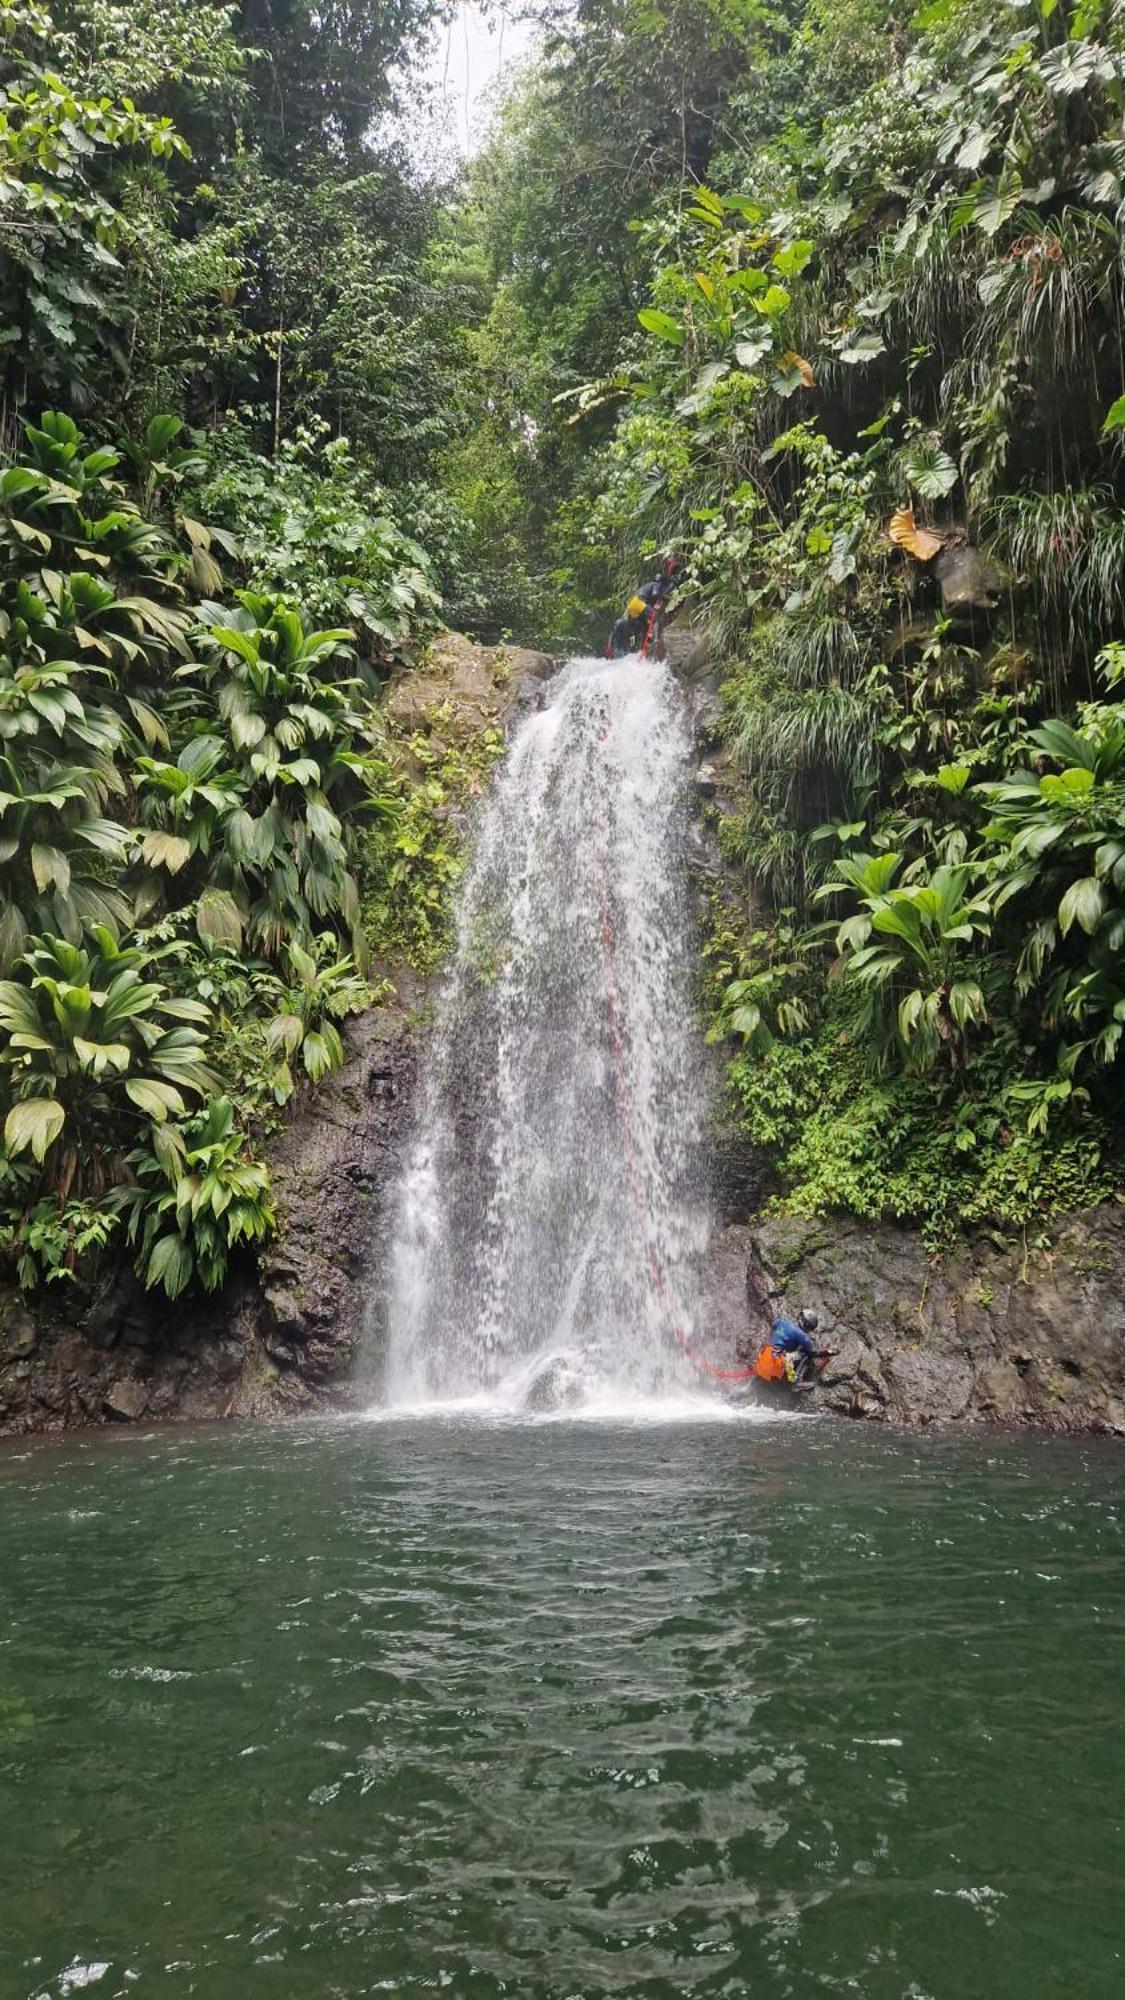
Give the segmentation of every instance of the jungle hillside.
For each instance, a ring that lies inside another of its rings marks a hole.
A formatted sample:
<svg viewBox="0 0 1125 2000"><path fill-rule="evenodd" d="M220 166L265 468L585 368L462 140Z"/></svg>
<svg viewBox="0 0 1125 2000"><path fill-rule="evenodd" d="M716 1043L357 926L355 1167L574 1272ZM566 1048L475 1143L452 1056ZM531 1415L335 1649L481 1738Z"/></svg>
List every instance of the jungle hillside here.
<svg viewBox="0 0 1125 2000"><path fill-rule="evenodd" d="M108 1248L169 1296L222 1285L231 1258L276 1228L264 1140L343 1058L342 1023L384 990L398 957L432 967L458 853L449 796L476 790L486 761L427 764L389 732L379 698L445 623L482 640L597 651L628 592L671 551L685 563L673 616L703 633L722 686L716 737L725 877L714 893L699 1004L728 1057L732 1104L790 1210L909 1221L937 1248L965 1226L1042 1234L1053 1215L1112 1197L1122 1184L1125 966L1125 11L1117 4L733 0L537 0L538 54L508 85L484 147L452 171L412 154L404 137L431 29L447 15L436 1L0 0L0 1258L27 1291L65 1280Z"/></svg>

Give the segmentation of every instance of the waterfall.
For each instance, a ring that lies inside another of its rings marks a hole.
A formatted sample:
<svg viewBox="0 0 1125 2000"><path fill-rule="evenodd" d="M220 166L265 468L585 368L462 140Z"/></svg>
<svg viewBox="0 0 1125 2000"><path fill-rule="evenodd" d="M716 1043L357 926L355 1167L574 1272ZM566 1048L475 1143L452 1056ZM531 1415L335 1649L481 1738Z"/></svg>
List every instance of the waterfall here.
<svg viewBox="0 0 1125 2000"><path fill-rule="evenodd" d="M415 1137L401 1178L389 1302L386 1398L391 1406L464 1399L661 1397L700 1386L685 1347L692 1343L694 1275L708 1234L708 1209L697 1185L706 1095L692 987L693 944L685 865L689 747L678 688L664 665L575 659L548 685L546 704L521 723L484 809L459 897L455 949L440 1006Z"/></svg>

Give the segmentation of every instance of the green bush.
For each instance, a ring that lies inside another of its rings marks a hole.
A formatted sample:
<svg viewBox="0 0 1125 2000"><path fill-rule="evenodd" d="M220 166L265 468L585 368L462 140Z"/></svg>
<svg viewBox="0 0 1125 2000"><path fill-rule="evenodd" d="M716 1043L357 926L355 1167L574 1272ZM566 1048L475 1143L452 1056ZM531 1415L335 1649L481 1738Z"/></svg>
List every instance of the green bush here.
<svg viewBox="0 0 1125 2000"><path fill-rule="evenodd" d="M25 1285L68 1277L83 1254L105 1246L121 1224L145 1280L176 1296L190 1281L219 1285L234 1247L259 1242L274 1224L267 1176L251 1145L297 1089L337 1069L345 1057L338 1021L373 997L356 961L364 955L357 862L395 839L409 796L376 746L379 724L346 627L314 630L286 599L242 589L225 602L196 594L216 586L215 531L181 511L185 484L200 468L175 419L155 417L138 445L88 450L71 418L52 412L27 430L28 453L0 478L0 974L0 1113L5 1141L0 1184L0 1243ZM400 641L415 607L410 550L389 534L379 544Z"/></svg>

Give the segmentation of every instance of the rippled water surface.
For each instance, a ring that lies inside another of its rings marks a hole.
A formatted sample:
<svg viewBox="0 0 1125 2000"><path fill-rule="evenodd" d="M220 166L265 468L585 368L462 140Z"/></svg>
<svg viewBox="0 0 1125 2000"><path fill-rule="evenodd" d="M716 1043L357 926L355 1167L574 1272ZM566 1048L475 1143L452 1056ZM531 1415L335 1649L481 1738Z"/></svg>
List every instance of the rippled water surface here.
<svg viewBox="0 0 1125 2000"><path fill-rule="evenodd" d="M353 1996L766 1996L1072 1996L1092 2000L1125 1992L1123 1464L1112 1449L969 1439L908 1441L819 1422L508 1426L434 1420L105 1438L0 1455L3 1538L0 1640L0 1994L199 1995L215 2000L353 2000Z"/></svg>

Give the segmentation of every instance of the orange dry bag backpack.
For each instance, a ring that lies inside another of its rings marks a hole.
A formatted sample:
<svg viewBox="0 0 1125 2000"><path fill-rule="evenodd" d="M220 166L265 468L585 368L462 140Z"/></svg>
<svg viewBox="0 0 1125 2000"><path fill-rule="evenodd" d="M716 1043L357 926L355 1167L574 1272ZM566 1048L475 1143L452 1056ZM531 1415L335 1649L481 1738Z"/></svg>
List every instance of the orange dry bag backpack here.
<svg viewBox="0 0 1125 2000"><path fill-rule="evenodd" d="M759 1351L754 1364L754 1374L763 1381L777 1381L786 1379L786 1367L784 1358L768 1342Z"/></svg>

